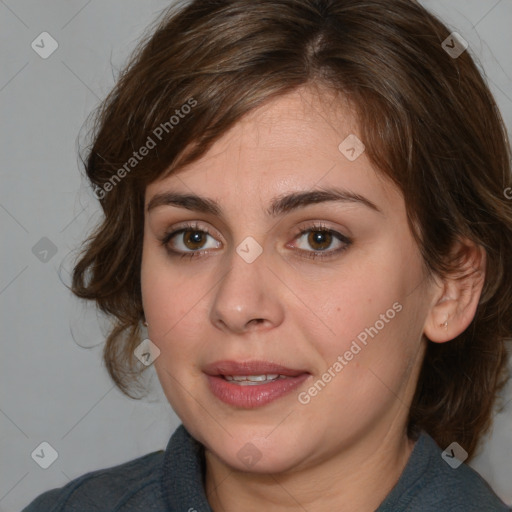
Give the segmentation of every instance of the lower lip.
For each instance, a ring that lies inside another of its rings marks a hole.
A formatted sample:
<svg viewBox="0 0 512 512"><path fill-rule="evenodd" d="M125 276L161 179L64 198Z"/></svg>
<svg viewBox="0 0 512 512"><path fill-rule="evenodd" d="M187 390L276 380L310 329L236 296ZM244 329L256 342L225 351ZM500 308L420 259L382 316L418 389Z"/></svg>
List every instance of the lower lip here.
<svg viewBox="0 0 512 512"><path fill-rule="evenodd" d="M306 373L293 377L287 377L266 383L255 385L240 385L226 380L220 376L207 375L209 387L213 394L224 403L241 408L250 409L263 406L289 393L303 383L310 375Z"/></svg>

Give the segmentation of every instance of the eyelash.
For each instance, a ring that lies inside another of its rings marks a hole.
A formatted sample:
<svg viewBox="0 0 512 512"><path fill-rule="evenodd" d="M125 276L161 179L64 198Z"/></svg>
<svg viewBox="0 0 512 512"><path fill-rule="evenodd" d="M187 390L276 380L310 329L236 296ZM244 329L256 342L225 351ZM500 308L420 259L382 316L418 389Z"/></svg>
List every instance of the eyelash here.
<svg viewBox="0 0 512 512"><path fill-rule="evenodd" d="M304 257L311 259L326 259L342 253L352 244L352 240L344 235L321 224L314 223L306 228L302 229L295 235L294 240L310 232L316 232L327 233L332 235L345 244L340 248L335 250L325 251L312 251L298 250L304 254ZM200 256L209 250L197 251L190 251L182 252L171 249L168 245L172 238L180 234L188 232L199 232L214 237L208 230L201 227L196 223L189 223L177 230L165 233L159 240L161 245L165 247L168 253L174 257L193 259Z"/></svg>

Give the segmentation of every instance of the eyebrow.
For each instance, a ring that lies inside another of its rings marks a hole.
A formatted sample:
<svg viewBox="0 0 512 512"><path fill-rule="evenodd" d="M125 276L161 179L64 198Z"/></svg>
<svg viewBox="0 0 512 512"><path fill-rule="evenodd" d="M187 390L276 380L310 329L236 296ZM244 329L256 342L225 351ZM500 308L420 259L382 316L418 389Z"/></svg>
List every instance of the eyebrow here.
<svg viewBox="0 0 512 512"><path fill-rule="evenodd" d="M295 192L279 196L273 199L270 206L266 211L267 215L271 217L277 217L297 209L306 207L310 205L326 202L357 203L365 206L381 214L384 214L374 203L359 194L337 188L326 188L300 192ZM189 210L222 217L222 209L217 201L212 199L192 194L185 194L170 191L156 194L155 194L149 202L147 208L147 213L155 208L163 206L173 206L183 208Z"/></svg>

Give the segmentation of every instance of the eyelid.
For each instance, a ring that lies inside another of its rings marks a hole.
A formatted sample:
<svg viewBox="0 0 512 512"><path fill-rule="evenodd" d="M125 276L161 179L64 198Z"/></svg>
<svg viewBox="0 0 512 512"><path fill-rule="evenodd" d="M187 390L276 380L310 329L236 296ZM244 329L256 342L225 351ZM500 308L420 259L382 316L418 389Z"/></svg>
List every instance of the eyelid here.
<svg viewBox="0 0 512 512"><path fill-rule="evenodd" d="M202 231L209 234L213 236L212 232L213 230L209 227L203 224L199 221L194 220L192 221L185 221L176 225L174 225L166 231L165 235L175 234L179 231L185 230L189 230L194 231L192 230Z"/></svg>
<svg viewBox="0 0 512 512"><path fill-rule="evenodd" d="M316 254L320 257L328 258L330 256L334 256L342 252L354 242L352 238L340 232L322 221L311 221L303 226L298 228L296 233L293 238L294 241L306 234L310 232L325 232L331 234L332 237L336 239L344 245L340 248L336 249L331 249L323 251L316 250L308 251L301 249L297 249L301 252L306 253Z"/></svg>
<svg viewBox="0 0 512 512"><path fill-rule="evenodd" d="M177 225L165 231L162 237L159 237L159 240L162 245L167 245L170 240L180 234L187 231L196 231L203 232L210 236L214 238L217 237L212 233L212 229L209 228L197 221L184 221L186 222ZM192 252L201 252L199 251L189 251Z"/></svg>
<svg viewBox="0 0 512 512"><path fill-rule="evenodd" d="M306 221L297 227L292 242L306 233L313 231L323 231L327 232L344 244L341 248L322 251L316 250L311 250L297 249L298 252L303 253L309 258L316 259L327 259L330 257L335 257L349 247L353 242L352 238L338 231L322 221ZM194 257L194 255L201 256L205 253L207 253L212 249L204 249L185 251L176 250L168 247L169 242L175 237L187 231L197 231L202 232L214 238L215 238L210 229L197 221L185 221L184 223L174 226L163 235L159 240L161 244L166 247L168 252L174 256L183 257Z"/></svg>
<svg viewBox="0 0 512 512"><path fill-rule="evenodd" d="M321 231L328 231L340 235L348 240L351 238L338 231L339 228L334 227L323 221L310 220L303 222L297 227L296 236L302 234L306 231L312 231L316 230Z"/></svg>

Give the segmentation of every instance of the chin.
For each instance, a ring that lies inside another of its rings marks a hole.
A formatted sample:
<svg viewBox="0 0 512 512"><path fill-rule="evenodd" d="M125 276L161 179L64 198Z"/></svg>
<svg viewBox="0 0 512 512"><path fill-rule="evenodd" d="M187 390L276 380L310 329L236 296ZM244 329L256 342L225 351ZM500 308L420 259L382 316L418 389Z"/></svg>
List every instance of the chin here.
<svg viewBox="0 0 512 512"><path fill-rule="evenodd" d="M270 435L271 429L265 428L256 433L254 427L236 431L228 426L227 429L233 437L226 433L224 437L220 438L216 435L209 435L197 437L207 449L226 465L234 470L259 474L267 474L287 472L297 467L303 457L296 449L300 446L303 451L307 449L307 445L289 434L291 433L283 428L279 436L276 431Z"/></svg>
<svg viewBox="0 0 512 512"><path fill-rule="evenodd" d="M277 448L268 453L264 453L256 448L251 443L247 443L240 450L227 452L223 451L215 451L215 456L221 460L225 465L237 471L255 474L276 474L286 472L296 468L299 462L297 458L297 453L290 452L288 448L278 451Z"/></svg>

